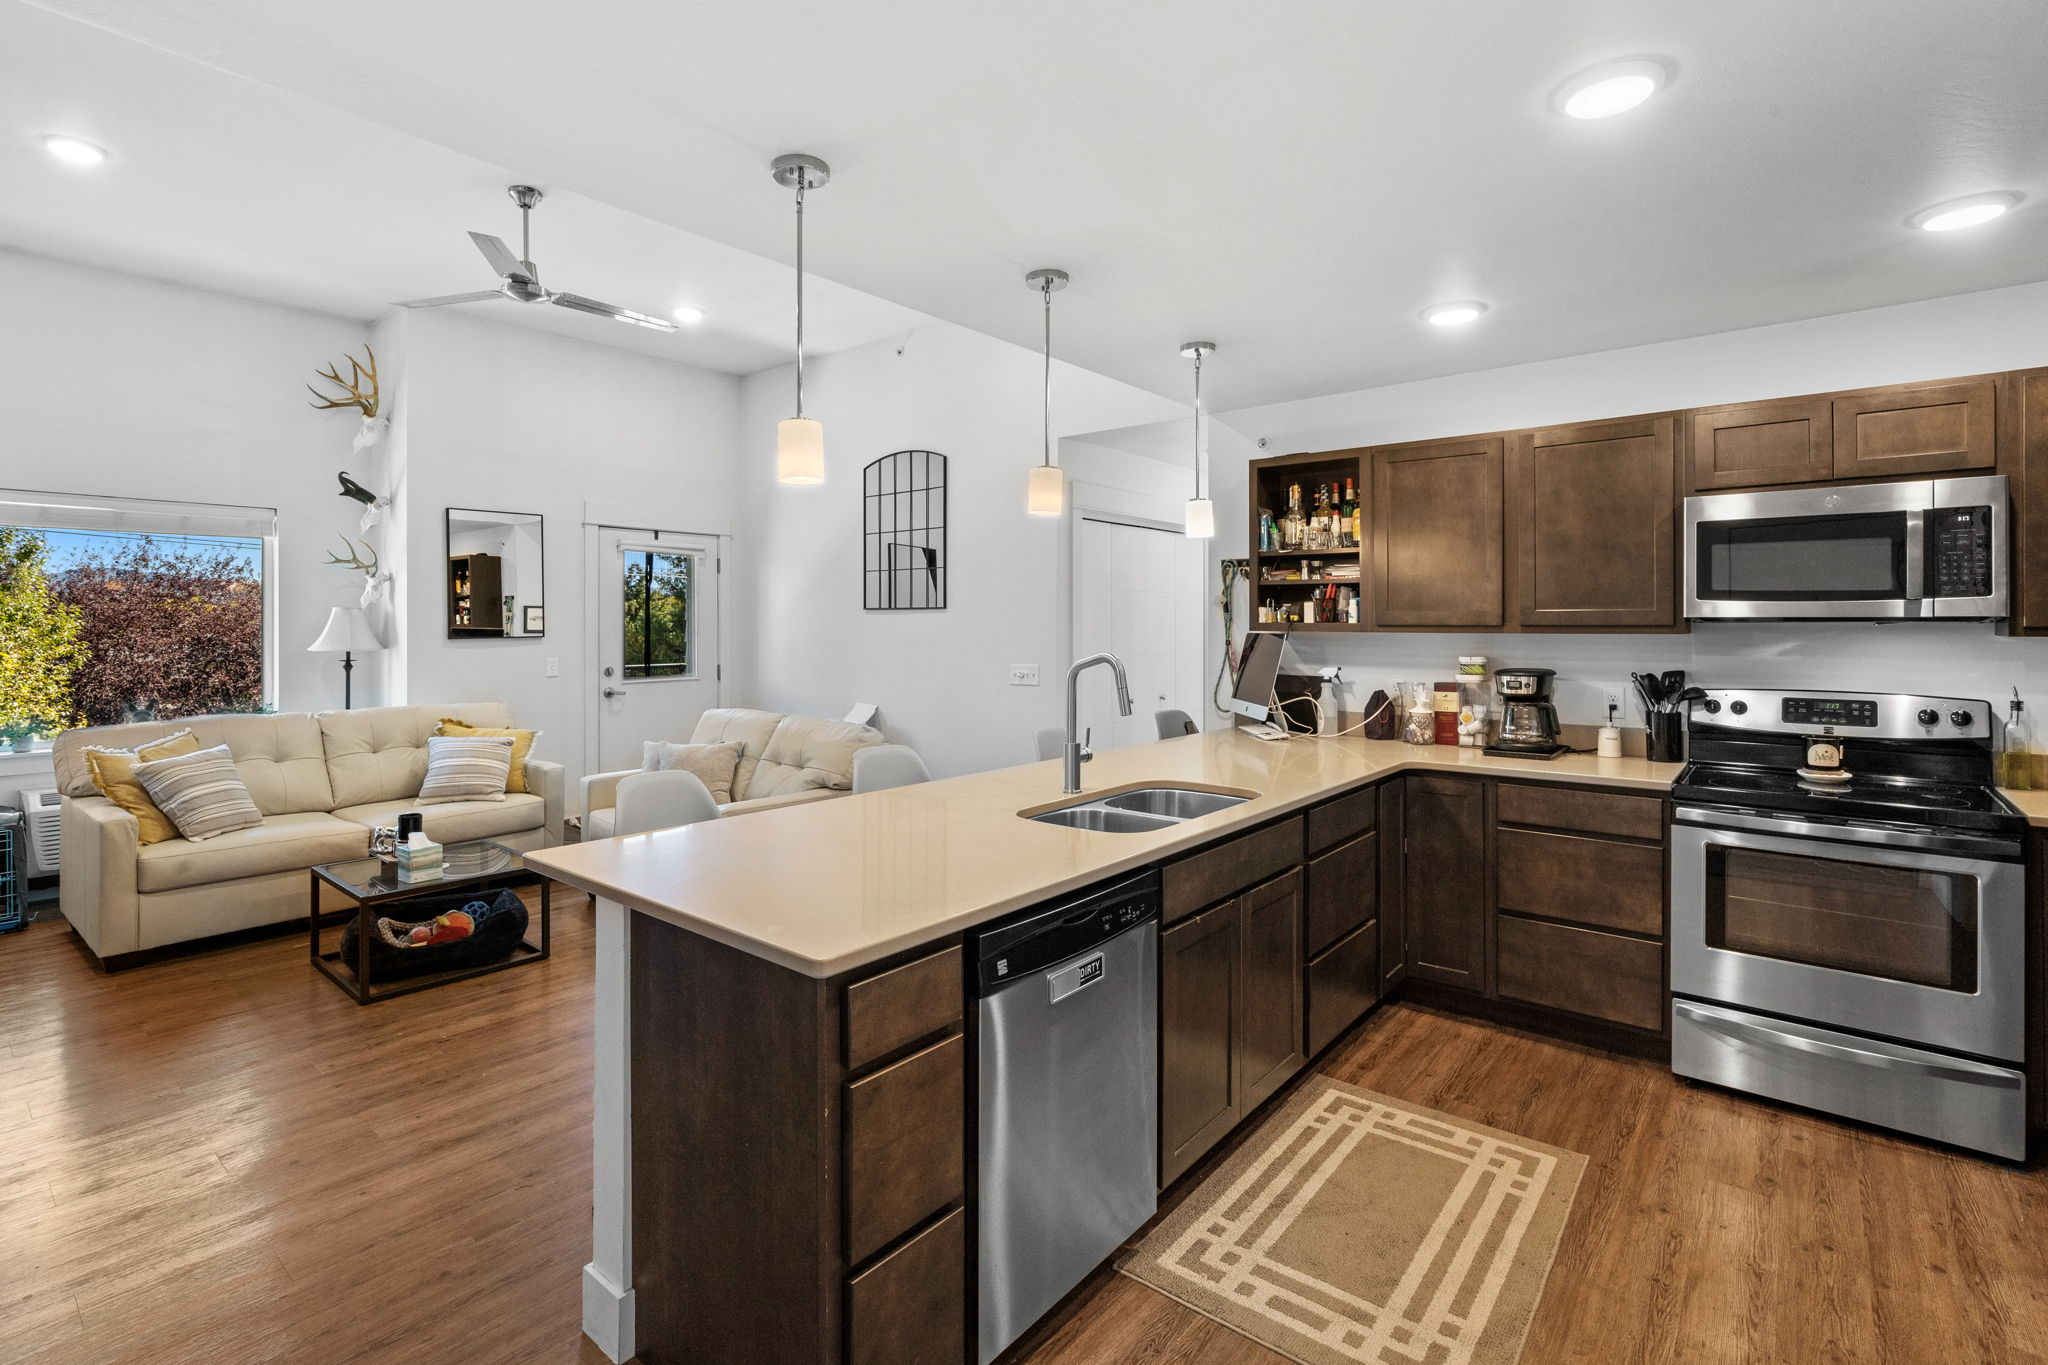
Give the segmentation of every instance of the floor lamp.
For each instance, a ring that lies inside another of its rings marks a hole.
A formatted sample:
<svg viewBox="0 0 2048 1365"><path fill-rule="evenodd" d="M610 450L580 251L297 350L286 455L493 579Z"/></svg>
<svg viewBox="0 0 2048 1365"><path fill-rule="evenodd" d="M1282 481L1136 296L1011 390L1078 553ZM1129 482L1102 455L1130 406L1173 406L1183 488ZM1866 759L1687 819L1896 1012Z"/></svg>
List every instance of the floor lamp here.
<svg viewBox="0 0 2048 1365"><path fill-rule="evenodd" d="M308 652L340 652L343 656L344 682L344 709L352 708L353 652L378 652L384 648L368 621L363 609L358 607L334 607L320 636L308 648Z"/></svg>

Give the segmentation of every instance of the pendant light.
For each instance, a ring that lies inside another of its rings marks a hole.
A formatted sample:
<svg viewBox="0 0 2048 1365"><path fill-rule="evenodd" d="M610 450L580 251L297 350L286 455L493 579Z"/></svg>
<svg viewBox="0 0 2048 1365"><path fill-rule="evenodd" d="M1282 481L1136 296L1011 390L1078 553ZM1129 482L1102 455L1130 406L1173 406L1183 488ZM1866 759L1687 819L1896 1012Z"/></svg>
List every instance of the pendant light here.
<svg viewBox="0 0 2048 1365"><path fill-rule="evenodd" d="M796 407L794 416L777 424L777 479L784 484L815 485L824 481L824 449L822 424L803 416L804 338L804 201L806 191L826 185L830 177L829 165L817 157L801 153L779 156L772 162L772 173L776 182L795 191L796 227Z"/></svg>
<svg viewBox="0 0 2048 1365"><path fill-rule="evenodd" d="M1041 268L1027 273L1025 280L1027 286L1042 294L1044 311L1044 378L1043 391L1044 451L1042 463L1030 471L1027 495L1027 512L1039 516L1059 516L1064 511L1064 473L1054 462L1050 419L1051 403L1051 295L1069 283L1069 273L1055 268Z"/></svg>
<svg viewBox="0 0 2048 1365"><path fill-rule="evenodd" d="M1180 355L1194 359L1194 426L1195 436L1194 459L1195 475L1194 496L1185 503L1185 535L1192 539L1208 539L1214 536L1214 505L1203 493L1203 473L1206 451L1203 435L1203 410L1201 392L1201 371L1204 358L1216 352L1215 343L1206 341L1193 341L1181 344Z"/></svg>

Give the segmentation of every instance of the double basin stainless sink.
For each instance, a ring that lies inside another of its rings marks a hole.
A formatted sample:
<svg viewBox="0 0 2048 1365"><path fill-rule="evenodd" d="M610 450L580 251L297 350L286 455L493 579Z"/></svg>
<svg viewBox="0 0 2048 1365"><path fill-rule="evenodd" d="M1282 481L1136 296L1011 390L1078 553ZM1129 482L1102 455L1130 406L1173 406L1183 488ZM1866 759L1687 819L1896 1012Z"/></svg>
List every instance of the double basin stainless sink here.
<svg viewBox="0 0 2048 1365"><path fill-rule="evenodd" d="M1234 807L1252 799L1250 795L1236 794L1186 787L1162 786L1132 789L1027 815L1033 821L1095 832L1146 832L1167 828L1183 822Z"/></svg>

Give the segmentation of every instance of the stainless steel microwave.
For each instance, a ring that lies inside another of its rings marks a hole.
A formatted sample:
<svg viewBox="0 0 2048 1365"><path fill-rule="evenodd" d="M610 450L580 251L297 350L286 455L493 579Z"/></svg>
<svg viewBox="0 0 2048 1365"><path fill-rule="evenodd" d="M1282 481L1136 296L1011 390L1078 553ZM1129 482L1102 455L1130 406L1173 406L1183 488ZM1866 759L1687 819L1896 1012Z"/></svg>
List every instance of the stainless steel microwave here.
<svg viewBox="0 0 2048 1365"><path fill-rule="evenodd" d="M1685 613L1692 619L2004 619L2009 613L2009 493L2005 476L1856 485L1689 497L1685 506Z"/></svg>

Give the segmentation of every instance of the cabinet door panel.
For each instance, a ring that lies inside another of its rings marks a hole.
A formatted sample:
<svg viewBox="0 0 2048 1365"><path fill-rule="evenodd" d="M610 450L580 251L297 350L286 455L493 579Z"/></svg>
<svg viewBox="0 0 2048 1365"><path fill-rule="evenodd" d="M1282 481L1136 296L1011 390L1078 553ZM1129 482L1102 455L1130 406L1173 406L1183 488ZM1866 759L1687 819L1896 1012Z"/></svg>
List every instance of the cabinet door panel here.
<svg viewBox="0 0 2048 1365"><path fill-rule="evenodd" d="M958 1034L846 1086L847 1257L855 1265L964 1195L964 1040Z"/></svg>
<svg viewBox="0 0 2048 1365"><path fill-rule="evenodd" d="M1522 467L1520 618L1523 625L1588 630L1672 625L1677 615L1674 526L1676 507L1676 423L1670 416L1540 430L1518 437L1516 455Z"/></svg>
<svg viewBox="0 0 2048 1365"><path fill-rule="evenodd" d="M1406 893L1405 888L1405 781L1398 780L1381 785L1378 824L1380 846L1380 888L1378 902L1380 994L1384 995L1407 977Z"/></svg>
<svg viewBox="0 0 2048 1365"><path fill-rule="evenodd" d="M1339 942L1309 964L1306 975L1307 1007L1307 1050L1310 1056L1318 1054L1354 1023L1379 996L1378 925L1370 923Z"/></svg>
<svg viewBox="0 0 2048 1365"><path fill-rule="evenodd" d="M1706 409L1691 413L1690 454L1693 490L1698 491L1766 486L1828 479L1834 475L1832 407L1826 398L1795 398Z"/></svg>
<svg viewBox="0 0 2048 1365"><path fill-rule="evenodd" d="M2048 369L2013 375L2018 431L2014 433L2020 482L2015 494L2015 564L2019 571L2019 594L2015 606L2015 628L2032 633L2048 632Z"/></svg>
<svg viewBox="0 0 2048 1365"><path fill-rule="evenodd" d="M1654 846L1519 829L1504 829L1496 832L1497 908L1576 923L1662 937L1664 927L1664 883L1663 850Z"/></svg>
<svg viewBox="0 0 2048 1365"><path fill-rule="evenodd" d="M1201 915L1183 920L1160 937L1161 1078L1161 1187L1181 1175L1234 1125L1241 1112L1233 1021L1238 980L1239 901L1229 901Z"/></svg>
<svg viewBox="0 0 2048 1365"><path fill-rule="evenodd" d="M1416 977L1474 991L1485 991L1485 788L1478 780L1410 776L1405 780L1404 813L1408 851L1404 871L1410 972Z"/></svg>
<svg viewBox="0 0 2048 1365"><path fill-rule="evenodd" d="M1499 917L1499 994L1509 998L1590 1016L1650 1031L1663 1029L1665 1005L1661 945L1641 940L1503 915Z"/></svg>
<svg viewBox="0 0 2048 1365"><path fill-rule="evenodd" d="M1299 869L1247 893L1240 902L1240 978L1237 1024L1240 1083L1240 1119L1272 1094L1305 1064L1302 989L1302 876Z"/></svg>
<svg viewBox="0 0 2048 1365"><path fill-rule="evenodd" d="M1963 383L1913 387L1897 387L1834 400L1834 476L1840 478L1875 478L1991 467L1995 462L1995 385L1991 379Z"/></svg>
<svg viewBox="0 0 2048 1365"><path fill-rule="evenodd" d="M1503 561L1503 450L1500 438L1373 450L1374 625L1442 628L1498 626L1504 622Z"/></svg>
<svg viewBox="0 0 2048 1365"><path fill-rule="evenodd" d="M1305 951L1312 957L1374 916L1377 901L1379 846L1378 834L1368 833L1313 860L1308 867Z"/></svg>
<svg viewBox="0 0 2048 1365"><path fill-rule="evenodd" d="M853 1365L959 1365L966 1350L967 1255L964 1210L957 1210L848 1282L847 1301L847 1359Z"/></svg>

